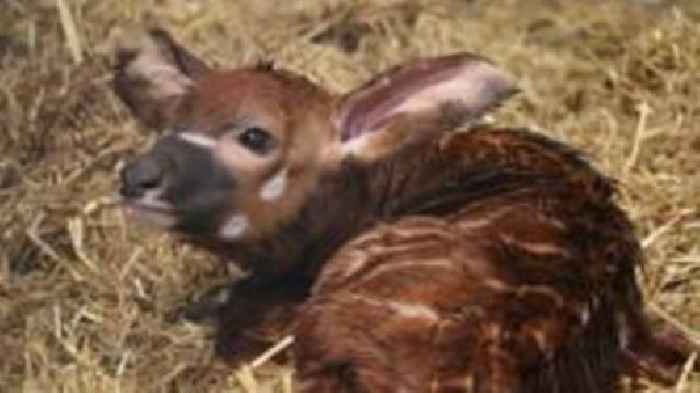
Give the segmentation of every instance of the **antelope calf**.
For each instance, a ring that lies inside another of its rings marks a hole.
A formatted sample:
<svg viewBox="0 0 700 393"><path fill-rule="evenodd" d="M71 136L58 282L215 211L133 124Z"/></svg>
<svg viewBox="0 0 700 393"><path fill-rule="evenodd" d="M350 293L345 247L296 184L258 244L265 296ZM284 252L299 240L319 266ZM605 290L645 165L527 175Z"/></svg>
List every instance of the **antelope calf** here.
<svg viewBox="0 0 700 393"><path fill-rule="evenodd" d="M675 334L651 334L633 272L642 262L640 247L627 216L613 203L614 183L596 171L575 150L527 130L478 127L478 118L516 92L512 77L486 59L467 53L415 60L385 72L347 95L335 95L292 73L267 67L214 71L171 39L167 32L155 30L139 44L119 50L114 89L142 123L165 133L149 152L131 161L123 170L121 191L129 214L151 221L250 270L252 276L234 287L220 329L232 337L262 321L271 306L304 301L294 315L295 355L300 392L615 392L622 374L644 372L661 380L671 379L691 347ZM220 347L221 352L237 352L235 339ZM301 288L297 293L275 297L291 287ZM449 132L457 127L471 127L466 133Z"/></svg>

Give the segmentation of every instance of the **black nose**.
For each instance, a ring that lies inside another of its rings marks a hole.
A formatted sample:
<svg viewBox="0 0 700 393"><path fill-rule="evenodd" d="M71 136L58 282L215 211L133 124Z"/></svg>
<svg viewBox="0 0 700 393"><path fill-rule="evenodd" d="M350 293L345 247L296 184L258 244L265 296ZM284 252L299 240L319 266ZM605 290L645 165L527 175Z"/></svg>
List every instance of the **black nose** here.
<svg viewBox="0 0 700 393"><path fill-rule="evenodd" d="M164 176L164 169L162 163L152 157L145 156L125 166L121 172L122 185L120 192L124 197L135 198L142 197L147 191L157 189L162 185Z"/></svg>

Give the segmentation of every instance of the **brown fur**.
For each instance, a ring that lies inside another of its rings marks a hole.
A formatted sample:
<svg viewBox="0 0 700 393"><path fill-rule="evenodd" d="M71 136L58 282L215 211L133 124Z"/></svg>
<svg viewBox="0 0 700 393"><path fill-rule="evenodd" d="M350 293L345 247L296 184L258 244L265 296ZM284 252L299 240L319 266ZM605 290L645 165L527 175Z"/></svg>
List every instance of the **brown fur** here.
<svg viewBox="0 0 700 393"><path fill-rule="evenodd" d="M616 392L620 374L645 372L659 381L670 382L693 348L685 341L652 334L642 313L642 300L633 272L643 259L631 223L613 200L614 184L589 166L570 148L524 130L478 129L444 138L428 156L416 156L425 172L408 165L391 164L394 170L415 181L397 180L405 187L398 194L427 196L396 205L402 219L374 227L346 245L326 264L299 318L297 352L303 388L310 392L353 391L602 392ZM397 302L430 310L435 316L396 312ZM460 179L456 188L449 187L451 175ZM645 362L658 368L652 371Z"/></svg>
<svg viewBox="0 0 700 393"><path fill-rule="evenodd" d="M196 76L171 61L182 56L145 56L163 62L166 70L181 68L183 74L150 76L127 61L119 64L116 90L128 105L152 106L133 110L147 122L157 117L166 125L198 132L217 142L212 154L236 177L235 207L250 219L251 227L242 238L231 241L196 233L185 237L229 260L235 260L251 270L253 277L233 287L228 303L221 309L219 351L225 354L240 350L240 332L268 323L279 309L303 304L295 318L297 368L302 392L614 392L622 373L633 373L652 363L673 374L691 347L681 339L675 342L652 335L642 314L642 298L633 273L642 261L639 243L626 215L614 202L615 183L597 172L573 149L526 130L474 127L465 133L444 133L450 128L470 122L514 92L506 75L484 60L467 54L418 61L387 72L345 97L332 96L295 75L268 69L213 71ZM218 131L250 120L269 129L282 145L271 157L250 156ZM259 186L283 166L290 170L289 191L275 204L256 199ZM185 77L188 93L173 98L157 94L157 84L179 82ZM146 77L146 89L134 88L136 76ZM177 52L177 45L168 40L165 49Z"/></svg>

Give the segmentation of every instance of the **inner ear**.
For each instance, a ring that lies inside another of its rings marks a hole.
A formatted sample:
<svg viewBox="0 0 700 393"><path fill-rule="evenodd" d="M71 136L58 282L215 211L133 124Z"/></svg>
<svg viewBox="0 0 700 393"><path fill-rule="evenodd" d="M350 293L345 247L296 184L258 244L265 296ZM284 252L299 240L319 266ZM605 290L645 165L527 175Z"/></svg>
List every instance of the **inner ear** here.
<svg viewBox="0 0 700 393"><path fill-rule="evenodd" d="M428 134L432 131L441 131L459 126L479 118L489 110L517 91L512 77L486 59L469 53L463 53L448 56L420 59L394 68L381 74L363 86L345 96L337 108L333 120L338 130L341 144L354 146L354 154L361 155L366 152L357 150L371 150L378 141L391 140L396 149L409 140L419 140L423 137L414 133ZM377 135L381 133L391 133L394 135ZM415 131L411 125L416 124ZM367 143L359 142L366 139Z"/></svg>
<svg viewBox="0 0 700 393"><path fill-rule="evenodd" d="M150 128L163 128L171 121L182 98L188 94L194 82L210 72L209 67L201 60L176 42L169 33L161 29L151 29L148 33L123 38L116 51L115 77L113 85L116 94L130 109L134 115Z"/></svg>
<svg viewBox="0 0 700 393"><path fill-rule="evenodd" d="M169 32L160 28L153 28L148 31L151 40L155 42L162 52L162 55L169 59L170 63L176 66L179 71L190 79L195 80L199 79L211 71L207 64L184 47L175 41Z"/></svg>

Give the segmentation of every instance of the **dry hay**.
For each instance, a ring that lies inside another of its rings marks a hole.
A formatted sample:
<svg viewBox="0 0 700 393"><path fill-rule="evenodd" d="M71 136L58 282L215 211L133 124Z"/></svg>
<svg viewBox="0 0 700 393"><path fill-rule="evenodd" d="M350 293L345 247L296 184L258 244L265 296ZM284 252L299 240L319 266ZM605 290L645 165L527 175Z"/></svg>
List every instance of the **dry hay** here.
<svg viewBox="0 0 700 393"><path fill-rule="evenodd" d="M227 2L223 0L4 0L0 17L0 268L0 385L5 392L244 392L291 391L292 369L269 362L233 370L213 360L210 328L169 320L167 315L192 294L224 281L230 274L208 256L172 242L169 236L126 224L111 198L116 182L115 169L120 159L149 143L153 135L140 129L110 92L110 48L115 37L137 25L158 23L171 29L179 39L216 64L241 64L266 59L303 73L327 87L344 92L375 72L409 57L467 50L483 53L519 76L523 93L495 116L498 123L527 126L550 133L585 150L598 167L621 181L621 201L637 225L649 259L643 281L652 314L671 321L698 338L700 334L700 90L700 2L695 1L569 1L559 0L435 1L361 0L349 1ZM689 374L668 392L700 392L700 377Z"/></svg>

